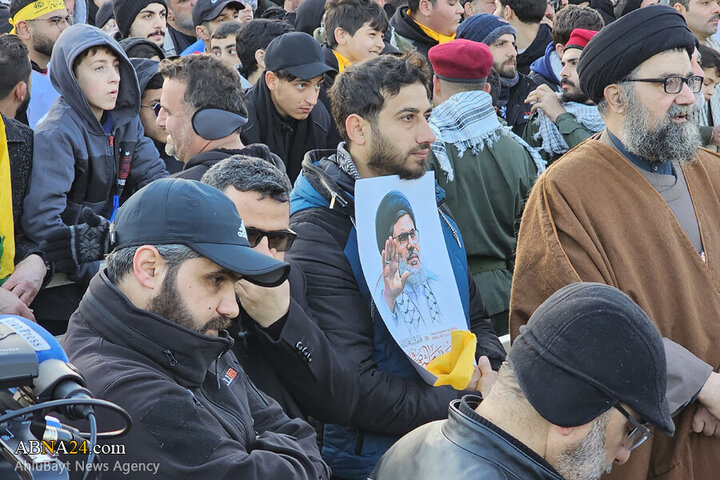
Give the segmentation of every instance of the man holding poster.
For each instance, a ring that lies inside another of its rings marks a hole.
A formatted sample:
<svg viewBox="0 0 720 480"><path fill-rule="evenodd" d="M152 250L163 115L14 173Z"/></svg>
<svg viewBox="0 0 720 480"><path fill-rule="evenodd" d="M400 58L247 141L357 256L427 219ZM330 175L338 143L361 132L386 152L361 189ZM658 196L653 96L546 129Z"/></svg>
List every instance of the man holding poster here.
<svg viewBox="0 0 720 480"><path fill-rule="evenodd" d="M364 480L382 455L398 438L416 427L433 420L447 418L447 404L465 393L447 386L434 387L423 380L412 362L390 334L372 296L376 286L366 282L360 258L360 248L369 245L374 250L377 278L381 284L380 261L374 235L368 244L359 245L356 214L369 212L373 224L377 205L363 204L356 196L356 181L362 179L383 180L397 174L409 188L427 173L428 157L434 136L427 123L431 108L424 59L413 52L406 57L383 56L350 66L337 77L330 92L333 114L344 141L336 150L309 152L291 195L291 228L299 235L287 256L302 268L307 280L307 302L314 318L338 353L357 366L359 392L354 402L346 407L352 412L350 425L324 425L322 454L337 478ZM444 204L444 193L432 182L426 213L436 221L439 244L450 264L448 282L458 297L459 315L451 319L474 333L477 339L476 356L485 376L472 379L466 388L482 388L483 379L493 377L490 368L497 370L506 354L493 330L479 294L469 275L465 249L458 229ZM406 262L417 265L436 259L438 253L429 248L420 256L409 224L393 235L403 244L405 232L408 240L405 252ZM423 232L423 240L431 233L418 223L414 230ZM443 299L432 285L440 303Z"/></svg>

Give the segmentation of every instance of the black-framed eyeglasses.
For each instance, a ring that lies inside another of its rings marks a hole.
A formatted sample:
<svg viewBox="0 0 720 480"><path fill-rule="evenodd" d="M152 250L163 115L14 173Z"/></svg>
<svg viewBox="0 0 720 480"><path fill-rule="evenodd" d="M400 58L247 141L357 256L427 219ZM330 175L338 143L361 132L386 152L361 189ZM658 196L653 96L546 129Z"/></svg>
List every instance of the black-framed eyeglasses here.
<svg viewBox="0 0 720 480"><path fill-rule="evenodd" d="M413 243L417 244L418 236L418 229L413 229L408 232L404 232L392 238L399 242L401 247L404 248L406 247L411 239Z"/></svg>
<svg viewBox="0 0 720 480"><path fill-rule="evenodd" d="M632 416L620 405L616 405L613 407L622 413L634 427L632 431L628 435L624 441L624 446L630 451L631 451L643 444L648 439L653 435L649 423L641 422Z"/></svg>
<svg viewBox="0 0 720 480"><path fill-rule="evenodd" d="M279 252L287 251L291 246L297 236L295 232L289 229L276 231L267 231L252 227L246 227L247 236L251 247L255 247L259 244L263 237L268 237L268 247L276 250Z"/></svg>
<svg viewBox="0 0 720 480"><path fill-rule="evenodd" d="M629 82L638 82L659 83L663 84L665 93L670 94L677 94L681 92L683 84L687 84L692 93L698 93L701 91L703 84L703 76L691 75L686 78L679 76L671 76L663 78L643 78L629 79L623 80Z"/></svg>
<svg viewBox="0 0 720 480"><path fill-rule="evenodd" d="M151 109L154 113L156 117L158 116L161 109L162 108L160 103L157 103L153 105L141 105L142 108L146 108Z"/></svg>
<svg viewBox="0 0 720 480"><path fill-rule="evenodd" d="M44 21L60 29L63 24L67 25L71 24L72 19L69 15L67 16L55 16L45 19L35 19L25 20L30 22L35 21Z"/></svg>

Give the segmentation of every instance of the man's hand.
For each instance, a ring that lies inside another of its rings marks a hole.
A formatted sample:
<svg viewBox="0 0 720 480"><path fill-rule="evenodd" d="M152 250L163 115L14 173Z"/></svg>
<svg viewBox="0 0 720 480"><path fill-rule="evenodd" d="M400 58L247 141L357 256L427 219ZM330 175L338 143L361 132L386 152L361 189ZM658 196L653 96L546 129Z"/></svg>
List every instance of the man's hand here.
<svg viewBox="0 0 720 480"><path fill-rule="evenodd" d="M720 374L713 372L708 378L699 393L698 400L702 406L704 406L713 417L720 418Z"/></svg>
<svg viewBox="0 0 720 480"><path fill-rule="evenodd" d="M56 271L68 273L73 272L78 265L103 259L107 249L107 237L109 226L108 220L94 213L91 209L84 207L80 215L78 224L73 226L59 228L49 233L46 238L41 244L40 248L54 265Z"/></svg>
<svg viewBox="0 0 720 480"><path fill-rule="evenodd" d="M24 303L12 292L4 288L0 288L0 314L17 315L21 316L30 320L35 321L34 315L31 309Z"/></svg>
<svg viewBox="0 0 720 480"><path fill-rule="evenodd" d="M1 287L12 292L26 305L30 305L41 288L43 280L47 272L46 266L40 255L32 254L16 265L13 272Z"/></svg>
<svg viewBox="0 0 720 480"><path fill-rule="evenodd" d="M493 370L492 369L489 359L485 356L481 356L478 360L478 364L475 368L475 370L467 387L467 389L475 390L481 392L483 398L486 398L498 377L498 372Z"/></svg>
<svg viewBox="0 0 720 480"><path fill-rule="evenodd" d="M384 286L383 295L390 310L394 311L395 300L403 291L411 272L405 272L401 277L399 273L399 264L398 255L399 247L396 240L389 236L385 244L385 249L382 251L381 256L383 263L383 278Z"/></svg>
<svg viewBox="0 0 720 480"><path fill-rule="evenodd" d="M566 112L561 103L557 93L553 92L547 85L543 84L529 94L525 102L532 104L530 112L533 113L538 109L542 109L549 119L554 123L559 115Z"/></svg>
<svg viewBox="0 0 720 480"><path fill-rule="evenodd" d="M692 424L692 430L696 433L702 433L707 436L720 436L720 421L715 417L702 405L698 405L697 409L693 417Z"/></svg>
<svg viewBox="0 0 720 480"><path fill-rule="evenodd" d="M267 328L288 313L290 304L290 288L288 280L276 287L263 287L253 284L246 280L241 280L235 283L236 293L244 310L248 313L250 317L262 327Z"/></svg>

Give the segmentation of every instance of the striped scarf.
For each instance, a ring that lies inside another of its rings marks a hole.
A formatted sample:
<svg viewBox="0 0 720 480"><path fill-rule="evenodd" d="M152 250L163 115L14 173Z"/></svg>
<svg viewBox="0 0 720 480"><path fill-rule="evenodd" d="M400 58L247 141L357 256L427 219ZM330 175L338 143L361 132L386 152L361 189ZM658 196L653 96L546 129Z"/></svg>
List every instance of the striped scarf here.
<svg viewBox="0 0 720 480"><path fill-rule="evenodd" d="M483 150L487 144L489 149L500 135L510 136L524 147L532 157L537 167L538 175L545 170L546 163L535 150L520 137L511 131L510 127L505 127L500 123L493 107L490 95L483 91L470 91L456 94L438 106L433 109L429 124L436 137L435 141L432 145L433 152L440 164L440 168L447 174L448 181L452 181L454 177L454 172L446 150L446 143L453 144L457 149L461 157L468 148L475 154Z"/></svg>
<svg viewBox="0 0 720 480"><path fill-rule="evenodd" d="M540 108L537 117L533 122L539 126L538 132L534 136L534 140L543 140L540 149L545 151L552 155L556 155L563 154L569 150L568 145L559 131L555 123L550 120ZM604 129L605 125L603 120L599 113L596 105L588 105L575 102L563 102L562 105L564 109L575 117L576 121L583 125L585 128L594 133Z"/></svg>

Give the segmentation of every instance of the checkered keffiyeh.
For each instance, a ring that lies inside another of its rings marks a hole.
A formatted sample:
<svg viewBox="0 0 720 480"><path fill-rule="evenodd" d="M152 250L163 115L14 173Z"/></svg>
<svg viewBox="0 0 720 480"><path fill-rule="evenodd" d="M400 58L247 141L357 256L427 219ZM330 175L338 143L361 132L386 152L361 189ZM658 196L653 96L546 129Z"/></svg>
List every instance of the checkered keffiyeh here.
<svg viewBox="0 0 720 480"><path fill-rule="evenodd" d="M448 181L454 180L454 172L446 150L445 144L450 143L457 147L460 156L469 148L474 154L484 149L486 145L490 148L500 135L506 135L511 137L525 148L533 159L537 167L538 174L545 170L546 163L537 152L520 137L513 133L509 127L505 127L500 123L493 107L490 95L483 91L471 91L456 94L438 106L433 109L429 124L436 137L436 141L432 145L432 149L440 164L440 168L448 175Z"/></svg>
<svg viewBox="0 0 720 480"><path fill-rule="evenodd" d="M540 149L545 151L552 155L556 155L563 154L570 149L554 122L549 119L540 108L534 123L539 125L539 130L534 136L534 140L543 140ZM587 129L594 133L604 129L605 125L595 105L588 105L575 102L563 102L562 105L564 109L575 117L575 119Z"/></svg>

